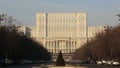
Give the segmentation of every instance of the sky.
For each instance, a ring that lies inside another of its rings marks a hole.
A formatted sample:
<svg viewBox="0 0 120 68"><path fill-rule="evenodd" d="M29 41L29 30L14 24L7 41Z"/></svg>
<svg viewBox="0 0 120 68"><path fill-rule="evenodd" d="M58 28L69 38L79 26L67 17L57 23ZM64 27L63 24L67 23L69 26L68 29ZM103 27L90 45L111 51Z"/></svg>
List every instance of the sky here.
<svg viewBox="0 0 120 68"><path fill-rule="evenodd" d="M4 14L3 13L7 14L11 16L22 23L23 25L30 26L35 26L36 22L36 14L40 12L55 13L53 12L58 13L56 12L60 13L61 11L61 13L66 12L70 13L79 12L83 12L87 13L87 22L88 26L106 25L118 25L118 23L120 23L118 20L118 17L116 16L115 15L120 13L120 0L0 0L0 14Z"/></svg>

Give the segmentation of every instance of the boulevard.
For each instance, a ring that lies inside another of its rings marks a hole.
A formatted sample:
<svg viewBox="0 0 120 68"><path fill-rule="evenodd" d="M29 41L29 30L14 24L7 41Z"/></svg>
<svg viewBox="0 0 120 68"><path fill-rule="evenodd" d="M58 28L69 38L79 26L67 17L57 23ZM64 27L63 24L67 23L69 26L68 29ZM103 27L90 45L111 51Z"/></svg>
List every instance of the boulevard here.
<svg viewBox="0 0 120 68"><path fill-rule="evenodd" d="M22 65L8 66L0 66L0 68L49 68L50 66L50 68L54 67L50 65L46 65L36 64L31 64L27 65ZM73 66L76 68L120 68L120 66L114 66L104 65L90 64L79 64L81 65L78 64ZM67 66L63 67L64 68L66 67L69 68L69 65L65 65ZM56 68L57 68L57 67L56 66Z"/></svg>

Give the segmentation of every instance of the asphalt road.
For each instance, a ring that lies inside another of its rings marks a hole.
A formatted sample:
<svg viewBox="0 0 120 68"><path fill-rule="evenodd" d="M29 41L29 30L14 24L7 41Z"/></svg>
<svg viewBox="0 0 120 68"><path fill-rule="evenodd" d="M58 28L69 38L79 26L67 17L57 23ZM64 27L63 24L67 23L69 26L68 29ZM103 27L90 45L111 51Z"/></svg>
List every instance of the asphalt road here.
<svg viewBox="0 0 120 68"><path fill-rule="evenodd" d="M25 65L18 65L6 66L0 66L0 68L31 68L35 66L35 67L39 67L41 65L37 64L27 64Z"/></svg>
<svg viewBox="0 0 120 68"><path fill-rule="evenodd" d="M90 64L83 64L79 66L74 66L77 68L120 68L120 66L115 66L103 65ZM29 65L21 65L9 66L0 66L0 68L29 68L38 67L43 68L38 64L31 64ZM48 67L43 67L46 68Z"/></svg>
<svg viewBox="0 0 120 68"><path fill-rule="evenodd" d="M120 66L113 66L107 65L103 65L91 64L84 64L79 66L82 66L80 67L91 68L120 68Z"/></svg>

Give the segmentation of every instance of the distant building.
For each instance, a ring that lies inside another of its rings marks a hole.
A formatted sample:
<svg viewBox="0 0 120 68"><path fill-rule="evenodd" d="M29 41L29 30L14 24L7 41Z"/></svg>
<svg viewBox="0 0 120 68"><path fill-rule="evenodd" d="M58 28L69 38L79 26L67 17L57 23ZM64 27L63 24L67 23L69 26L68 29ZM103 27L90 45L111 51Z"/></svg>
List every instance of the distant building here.
<svg viewBox="0 0 120 68"><path fill-rule="evenodd" d="M34 27L27 27L27 31L26 32L27 36L32 38L38 42L43 44L44 47L48 49L48 50L52 55L54 59L55 59L60 51L62 52L65 59L67 60L72 57L69 57L74 53L76 49L80 47L87 42L87 40L92 38L95 37L96 34L103 31L104 29L104 27L103 26L87 27L87 14L85 13L37 13L36 18L36 26ZM24 27L23 30L24 32Z"/></svg>
<svg viewBox="0 0 120 68"><path fill-rule="evenodd" d="M103 26L96 26L92 27L88 27L88 38L90 39L94 38L97 34L104 31L105 29L105 27Z"/></svg>
<svg viewBox="0 0 120 68"><path fill-rule="evenodd" d="M63 53L71 53L75 52L76 49L86 42L87 37L86 32L86 21L87 17L86 13L38 13L36 16L36 37L37 41L41 41L43 43L44 47L48 49L49 52L54 53L59 53L61 51Z"/></svg>
<svg viewBox="0 0 120 68"><path fill-rule="evenodd" d="M27 36L33 39L37 38L36 37L36 27L30 26L28 27L28 31L27 31L29 36Z"/></svg>

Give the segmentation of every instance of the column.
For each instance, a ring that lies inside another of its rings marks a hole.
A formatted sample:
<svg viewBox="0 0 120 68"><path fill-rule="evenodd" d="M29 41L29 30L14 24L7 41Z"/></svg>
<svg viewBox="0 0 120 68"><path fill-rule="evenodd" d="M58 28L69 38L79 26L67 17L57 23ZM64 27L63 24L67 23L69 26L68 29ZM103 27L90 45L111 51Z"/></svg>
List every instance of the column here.
<svg viewBox="0 0 120 68"><path fill-rule="evenodd" d="M67 51L68 49L67 53L69 53L69 51L70 41L68 41L68 46Z"/></svg>
<svg viewBox="0 0 120 68"><path fill-rule="evenodd" d="M56 41L54 41L55 51L56 54Z"/></svg>
<svg viewBox="0 0 120 68"><path fill-rule="evenodd" d="M73 43L73 52L75 52L75 40Z"/></svg>
<svg viewBox="0 0 120 68"><path fill-rule="evenodd" d="M66 49L67 46L67 41L65 41L65 46L64 50L65 48L65 54L66 52L67 47Z"/></svg>
<svg viewBox="0 0 120 68"><path fill-rule="evenodd" d="M74 41L72 41L71 44L71 52L73 52L73 51L74 45L73 47L74 43L73 45Z"/></svg>
<svg viewBox="0 0 120 68"><path fill-rule="evenodd" d="M55 53L55 41L51 42L53 43L53 53Z"/></svg>
<svg viewBox="0 0 120 68"><path fill-rule="evenodd" d="M52 42L50 40L50 51L52 54Z"/></svg>
<svg viewBox="0 0 120 68"><path fill-rule="evenodd" d="M76 40L75 43L75 49L76 51L77 42Z"/></svg>
<svg viewBox="0 0 120 68"><path fill-rule="evenodd" d="M72 46L71 42L73 41L70 41L70 47L69 48L71 54L71 44Z"/></svg>
<svg viewBox="0 0 120 68"><path fill-rule="evenodd" d="M58 53L58 41L56 41L56 53Z"/></svg>
<svg viewBox="0 0 120 68"><path fill-rule="evenodd" d="M51 53L53 53L53 42L51 40Z"/></svg>

